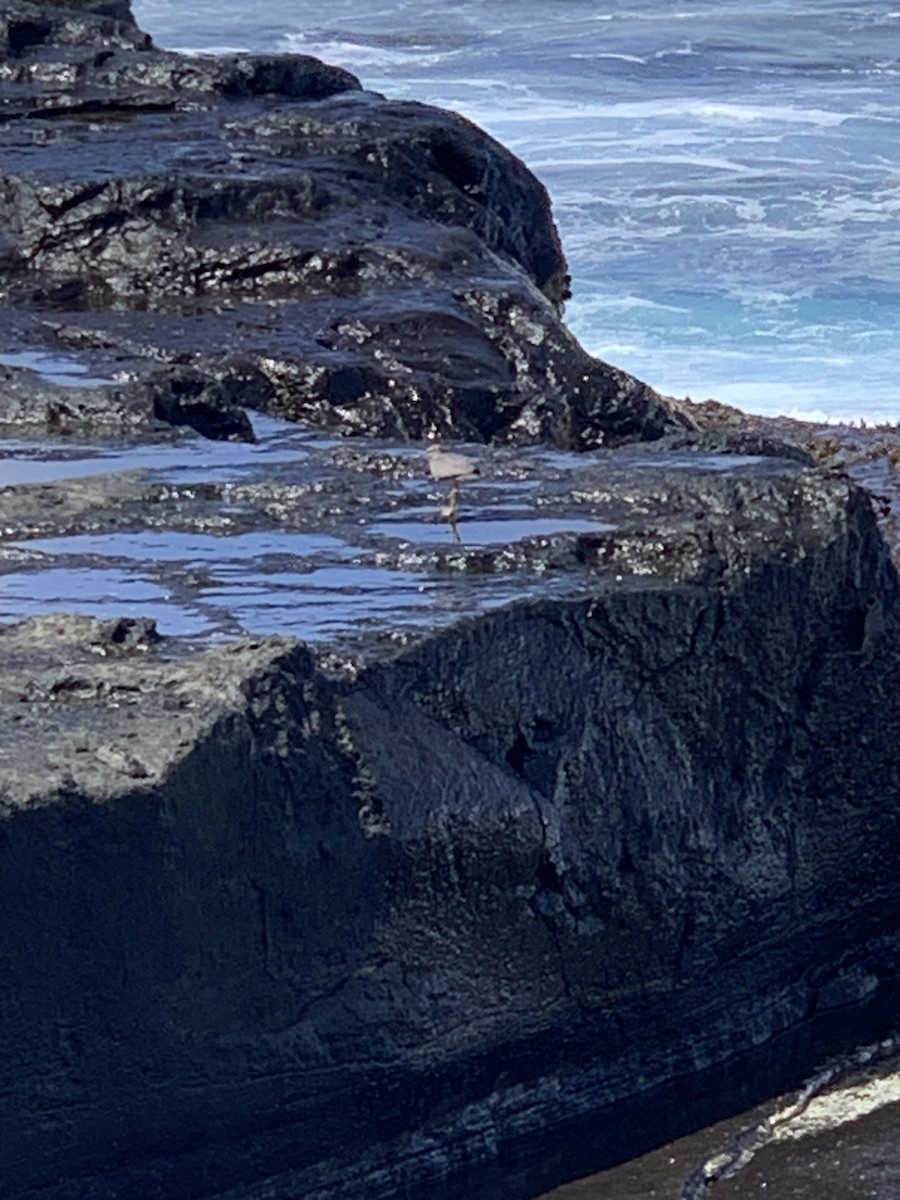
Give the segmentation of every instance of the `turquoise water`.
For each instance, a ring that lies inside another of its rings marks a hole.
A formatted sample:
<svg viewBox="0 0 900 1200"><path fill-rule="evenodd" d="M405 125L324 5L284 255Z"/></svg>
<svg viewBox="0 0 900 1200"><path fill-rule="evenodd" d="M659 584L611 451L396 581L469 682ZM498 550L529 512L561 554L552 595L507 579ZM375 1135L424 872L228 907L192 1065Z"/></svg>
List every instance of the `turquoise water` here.
<svg viewBox="0 0 900 1200"><path fill-rule="evenodd" d="M816 3L741 0L622 2L503 0L465 0L450 7L395 0L333 0L327 7L304 0L271 0L263 18L246 0L136 0L135 14L161 45L190 49L292 50L313 53L354 70L369 88L459 109L524 157L550 189L575 283L567 318L588 349L673 394L718 398L754 411L847 419L900 420L900 8L858 0Z"/></svg>

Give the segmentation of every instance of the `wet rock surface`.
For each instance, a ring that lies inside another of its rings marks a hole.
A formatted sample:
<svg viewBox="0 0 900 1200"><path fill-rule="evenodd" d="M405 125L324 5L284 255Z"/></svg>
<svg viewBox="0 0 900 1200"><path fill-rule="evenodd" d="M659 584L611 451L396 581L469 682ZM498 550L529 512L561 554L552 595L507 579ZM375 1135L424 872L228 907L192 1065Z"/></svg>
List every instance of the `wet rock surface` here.
<svg viewBox="0 0 900 1200"><path fill-rule="evenodd" d="M831 1050L861 1043L897 1021L897 583L892 432L829 433L671 401L584 353L559 320L568 281L544 191L513 156L456 116L367 94L348 73L303 57L192 59L156 50L120 0L41 6L11 0L0 15L0 620L0 1023L0 1177L9 1200L275 1200L288 1197L530 1197L573 1172L607 1165L798 1082ZM447 485L430 477L420 439L453 436L478 468L447 521Z"/></svg>
<svg viewBox="0 0 900 1200"><path fill-rule="evenodd" d="M391 102L363 90L349 73L303 56L192 58L157 50L117 6L88 6L80 11L12 2L2 18L8 52L0 65L0 224L0 288L10 350L69 351L91 375L122 377L111 397L114 411L160 362L187 364L221 388L240 388L245 405L339 431L409 438L439 435L482 441L544 442L581 449L611 442L654 437L689 420L632 377L585 354L558 319L569 281L545 190L517 159L461 117L413 103ZM169 420L164 404L153 415Z"/></svg>
<svg viewBox="0 0 900 1200"><path fill-rule="evenodd" d="M803 1034L790 1067L807 1071L824 1048L890 1023L896 990L895 873L896 578L867 496L844 479L792 461L638 449L588 457L472 447L482 474L463 488L456 531L437 518L444 493L406 446L341 443L261 426L257 444L209 444L235 463L198 464L195 440L168 466L22 483L0 492L4 603L15 603L15 580L72 580L87 569L93 617L37 616L0 634L3 954L14 966L4 994L4 1034L17 1053L4 1072L4 1177L10 1197L381 1195L531 1196L571 1167L573 1128L587 1168L709 1112L710 1095L732 1096L722 1065ZM126 581L153 575L168 591L162 624L180 609L211 621L191 637L160 637L148 620L106 617L122 600L97 580L114 566ZM209 637L265 625L258 598L307 639L256 636L209 647ZM20 455L7 469L73 471L85 461ZM773 1077L771 1056L740 1092L753 1100ZM365 589L375 569L382 606ZM678 1079L677 1104L657 1098ZM342 572L323 592L321 571Z"/></svg>
<svg viewBox="0 0 900 1200"><path fill-rule="evenodd" d="M463 486L455 522L442 516L448 488L429 476L426 454L398 443L338 443L277 423L258 422L258 440L245 447L207 448L190 441L151 448L124 444L91 458L85 448L31 456L27 443L15 443L1 465L22 481L0 490L0 617L11 619L76 603L95 616L117 616L118 597L134 587L166 633L194 636L271 632L299 635L318 646L358 646L359 654L373 654L383 636L391 647L467 615L522 599L591 590L597 571L608 580L662 574L675 581L706 583L728 570L750 569L753 558L774 537L783 561L794 561L793 531L832 517L818 514L823 494L819 475L788 460L640 450L584 455L467 447L480 476ZM735 513L747 513L735 540Z"/></svg>

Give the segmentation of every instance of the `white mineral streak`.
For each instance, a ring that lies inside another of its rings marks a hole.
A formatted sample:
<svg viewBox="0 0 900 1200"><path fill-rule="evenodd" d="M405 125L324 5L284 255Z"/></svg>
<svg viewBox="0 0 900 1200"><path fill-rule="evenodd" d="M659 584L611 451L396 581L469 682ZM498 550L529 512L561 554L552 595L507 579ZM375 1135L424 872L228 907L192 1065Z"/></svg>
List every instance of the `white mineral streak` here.
<svg viewBox="0 0 900 1200"><path fill-rule="evenodd" d="M801 1112L784 1119L783 1123L778 1123L778 1113L772 1119L774 1141L797 1140L859 1119L887 1105L900 1101L900 1070L888 1076L846 1086L815 1097L809 1101Z"/></svg>

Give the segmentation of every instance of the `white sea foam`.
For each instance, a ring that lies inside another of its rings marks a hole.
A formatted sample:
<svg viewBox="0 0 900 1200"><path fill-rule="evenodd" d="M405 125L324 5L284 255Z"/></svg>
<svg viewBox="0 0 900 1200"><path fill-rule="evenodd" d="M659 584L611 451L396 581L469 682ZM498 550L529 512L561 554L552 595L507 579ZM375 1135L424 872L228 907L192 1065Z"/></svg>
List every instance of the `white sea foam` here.
<svg viewBox="0 0 900 1200"><path fill-rule="evenodd" d="M615 361L628 359L639 352L639 346L634 344L614 342L606 344L602 343L597 346L593 352L595 356L605 361Z"/></svg>
<svg viewBox="0 0 900 1200"><path fill-rule="evenodd" d="M621 154L603 156L603 164L607 167L629 164L691 166L740 175L752 174L752 170L744 164L733 160L708 156L676 154L658 154L650 155ZM563 167L583 167L595 164L596 158L583 155L572 157L557 154L549 158L533 154L529 159L529 164L535 172Z"/></svg>
<svg viewBox="0 0 900 1200"><path fill-rule="evenodd" d="M541 106L538 113L504 113L504 118L511 121L533 119L537 114L541 121L569 121L575 118L580 122L604 120L611 121L631 120L652 121L706 122L717 125L730 124L741 126L756 123L784 124L794 127L807 125L822 128L837 127L851 119L853 114L815 108L805 109L783 105L710 103L698 100L675 99L625 101L607 103L587 102L581 99L569 101L540 99L537 95L534 101Z"/></svg>
<svg viewBox="0 0 900 1200"><path fill-rule="evenodd" d="M656 59L664 59L670 57L680 57L695 56L699 53L690 43L685 43L678 47L669 49L664 49L656 51L653 56Z"/></svg>
<svg viewBox="0 0 900 1200"><path fill-rule="evenodd" d="M674 313L688 313L691 309L673 304L663 304L644 297L629 295L594 294L589 296L583 296L570 302L567 311L570 322L579 318L583 319L610 312L626 312L636 310L651 310Z"/></svg>
<svg viewBox="0 0 900 1200"><path fill-rule="evenodd" d="M212 57L226 55L242 55L252 52L252 47L246 42L235 41L204 47L199 50L188 45L182 46L174 45L166 48L177 53L195 55L201 57Z"/></svg>
<svg viewBox="0 0 900 1200"><path fill-rule="evenodd" d="M410 45L400 46L359 43L349 40L319 40L298 34L287 34L280 40L278 48L288 52L307 54L351 70L396 68L415 69L434 65L452 56L453 50L439 50L427 45Z"/></svg>
<svg viewBox="0 0 900 1200"><path fill-rule="evenodd" d="M647 59L641 56L621 53L603 52L582 53L576 52L572 54L572 58L577 60L580 59L590 61L601 61L605 60L620 61L644 66L647 65Z"/></svg>
<svg viewBox="0 0 900 1200"><path fill-rule="evenodd" d="M686 106L686 113L708 120L739 124L755 122L771 122L788 124L792 126L814 125L820 127L832 127L841 125L850 118L850 114L817 108L800 108L790 105L744 104L724 103L720 102Z"/></svg>

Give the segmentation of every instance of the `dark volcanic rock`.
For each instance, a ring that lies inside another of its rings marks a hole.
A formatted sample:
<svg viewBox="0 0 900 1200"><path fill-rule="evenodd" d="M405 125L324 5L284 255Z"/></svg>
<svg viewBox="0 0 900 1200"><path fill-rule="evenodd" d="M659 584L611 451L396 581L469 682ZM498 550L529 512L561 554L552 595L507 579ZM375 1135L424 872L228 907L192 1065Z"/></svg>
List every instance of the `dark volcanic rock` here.
<svg viewBox="0 0 900 1200"><path fill-rule="evenodd" d="M405 649L373 642L337 675L307 647L273 638L195 654L138 626L51 617L0 633L3 961L2 1177L10 1200L85 1200L89 1197L337 1197L528 1196L546 1179L533 1162L574 1119L588 1118L597 1159L641 1140L615 1113L638 1092L729 1063L738 1054L832 1016L850 1036L892 1009L897 956L897 582L866 497L848 484L787 462L747 466L745 477L680 470L680 515L673 516L665 460L607 488L631 497L632 527L580 539L569 560L543 552L547 570L584 572L580 587L414 635ZM585 463L575 493L602 495L604 472ZM641 1118L660 1137L670 1129L648 1099ZM683 1081L679 1119L696 1111ZM73 482L87 502L98 481ZM476 572L488 559L460 547Z"/></svg>
<svg viewBox="0 0 900 1200"><path fill-rule="evenodd" d="M41 86L54 76L58 78L69 62L71 91L73 69L82 52L102 50L100 57L111 56L119 49L147 49L153 45L150 37L138 29L128 3L118 1L77 4L35 4L10 0L0 12L0 42L4 55L0 76L4 84L17 84L17 103L4 94L3 115L21 115L20 106L52 106L51 93L45 98L40 97ZM45 61L48 57L55 62L53 69Z"/></svg>
<svg viewBox="0 0 900 1200"><path fill-rule="evenodd" d="M577 449L661 435L666 429L690 425L648 387L587 355L561 324L558 310L568 291L567 272L545 190L515 157L460 116L363 92L350 74L303 56L192 58L158 50L114 4L44 8L13 0L2 17L7 54L0 64L0 283L13 314L33 313L29 343L54 348L69 333L88 346L134 352L138 374L148 358L186 363L220 381L239 375L250 364L272 383L268 395L247 398L268 411L345 432L414 438L441 435L484 441L548 442Z"/></svg>
<svg viewBox="0 0 900 1200"><path fill-rule="evenodd" d="M135 24L129 0L41 0L40 7L51 10L56 9L65 10L69 15L73 12L86 13L102 17L109 17L125 24Z"/></svg>
<svg viewBox="0 0 900 1200"><path fill-rule="evenodd" d="M246 412L238 402L244 398L233 377L224 382L210 378L199 371L177 367L165 372L160 372L152 389L154 416L172 426L188 426L207 437L216 439L253 440L253 430Z"/></svg>
<svg viewBox="0 0 900 1200"><path fill-rule="evenodd" d="M363 93L353 76L303 56L192 59L156 49L119 0L84 0L79 6L9 1L0 14L0 424L67 438L138 431L175 441L174 425L222 439L252 438L247 407L327 429L392 438L337 446L293 429L275 454L249 459L267 445L207 447L200 455L184 428L176 467L147 456L103 476L95 446L68 473L44 446L6 455L34 484L0 486L0 600L30 610L75 582L105 595L159 596L154 608L190 616L217 644L162 638L140 610L108 622L58 615L0 627L0 1176L5 1200L519 1200L562 1178L585 1149L585 1171L759 1094L818 1055L897 1019L898 583L867 494L810 465L822 447L697 411L705 429L626 374L589 357L560 323L568 281L545 192L515 157L459 117ZM482 443L452 531L437 519L444 496L404 441L439 435ZM306 638L220 638L240 628L240 600L289 611L284 626ZM509 448L503 442L597 450L581 457ZM745 457L702 455L700 443Z"/></svg>
<svg viewBox="0 0 900 1200"><path fill-rule="evenodd" d="M251 386L247 376L236 373L222 381L188 367L148 370L142 379L115 382L99 379L90 387L42 378L39 372L26 368L4 367L0 361L0 426L12 433L30 432L37 428L60 434L110 435L135 431L163 433L173 426L189 426L210 439L253 440L252 426L242 403L247 403L243 385Z"/></svg>

